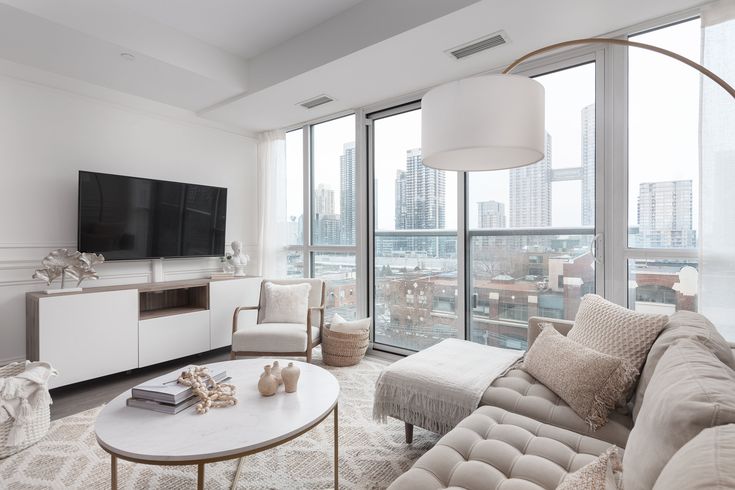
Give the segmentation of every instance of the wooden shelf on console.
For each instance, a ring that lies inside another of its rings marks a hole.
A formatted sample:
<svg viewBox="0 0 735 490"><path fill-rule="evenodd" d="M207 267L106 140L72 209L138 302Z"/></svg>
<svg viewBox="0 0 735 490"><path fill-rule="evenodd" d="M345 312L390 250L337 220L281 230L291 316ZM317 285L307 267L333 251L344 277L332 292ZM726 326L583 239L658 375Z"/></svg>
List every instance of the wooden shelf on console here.
<svg viewBox="0 0 735 490"><path fill-rule="evenodd" d="M140 320L146 320L189 313L200 311L207 311L208 308L188 306L181 307L174 307L158 309L157 310L145 311L140 312L139 317Z"/></svg>

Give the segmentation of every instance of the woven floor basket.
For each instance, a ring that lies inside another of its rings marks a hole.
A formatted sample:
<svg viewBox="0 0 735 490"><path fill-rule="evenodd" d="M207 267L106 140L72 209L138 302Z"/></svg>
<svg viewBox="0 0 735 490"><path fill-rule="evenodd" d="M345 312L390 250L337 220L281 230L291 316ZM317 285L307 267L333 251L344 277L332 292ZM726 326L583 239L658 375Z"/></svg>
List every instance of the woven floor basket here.
<svg viewBox="0 0 735 490"><path fill-rule="evenodd" d="M0 424L0 459L5 458L18 452L36 443L46 435L49 429L50 421L50 407L46 404L41 404L32 413L31 421L26 426L27 439L20 446L7 446L7 440L14 420L10 419ZM13 377L25 371L25 363L21 362L17 362L0 367L0 378L4 378Z"/></svg>
<svg viewBox="0 0 735 490"><path fill-rule="evenodd" d="M323 336L322 343L322 356L325 364L338 367L351 366L357 364L361 361L365 354L369 344L369 330L348 333L338 332L331 332L329 328L325 327L322 332Z"/></svg>

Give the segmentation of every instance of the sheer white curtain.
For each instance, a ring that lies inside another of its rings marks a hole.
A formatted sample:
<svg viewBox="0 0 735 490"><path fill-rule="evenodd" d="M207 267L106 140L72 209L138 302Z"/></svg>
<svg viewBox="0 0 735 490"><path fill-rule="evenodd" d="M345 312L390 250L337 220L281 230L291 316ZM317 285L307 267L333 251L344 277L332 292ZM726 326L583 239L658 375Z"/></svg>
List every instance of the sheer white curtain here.
<svg viewBox="0 0 735 490"><path fill-rule="evenodd" d="M259 275L266 277L277 278L286 276L287 231L286 194L286 143L284 131L276 130L259 134L257 151L258 165L259 223Z"/></svg>
<svg viewBox="0 0 735 490"><path fill-rule="evenodd" d="M735 100L721 88L708 79L703 78L701 94L700 137L701 192L700 221L700 295L699 310L714 323L726 339L735 343ZM712 4L702 14L702 64L727 81L730 85L735 85L735 2L728 0Z"/></svg>

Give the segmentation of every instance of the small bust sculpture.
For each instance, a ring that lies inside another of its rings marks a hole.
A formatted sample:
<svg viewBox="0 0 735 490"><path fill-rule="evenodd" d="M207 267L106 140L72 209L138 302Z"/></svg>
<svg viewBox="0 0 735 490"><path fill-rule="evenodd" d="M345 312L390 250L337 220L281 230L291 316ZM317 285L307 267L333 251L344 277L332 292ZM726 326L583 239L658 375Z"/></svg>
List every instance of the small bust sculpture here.
<svg viewBox="0 0 735 490"><path fill-rule="evenodd" d="M235 276L245 276L246 274L245 269L250 259L248 255L242 253L242 242L237 240L231 243L231 247L233 251L233 253L229 261L233 267L235 272Z"/></svg>

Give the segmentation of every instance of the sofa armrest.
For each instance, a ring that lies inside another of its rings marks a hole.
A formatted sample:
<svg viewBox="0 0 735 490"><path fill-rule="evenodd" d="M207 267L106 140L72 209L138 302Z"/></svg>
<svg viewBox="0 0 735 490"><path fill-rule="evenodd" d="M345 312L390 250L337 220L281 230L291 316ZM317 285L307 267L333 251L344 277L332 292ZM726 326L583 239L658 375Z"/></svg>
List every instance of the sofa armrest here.
<svg viewBox="0 0 735 490"><path fill-rule="evenodd" d="M544 317L531 317L528 322L527 343L527 347L529 349L541 331L540 325L543 323L551 323L559 333L566 336L575 323L573 321Z"/></svg>

